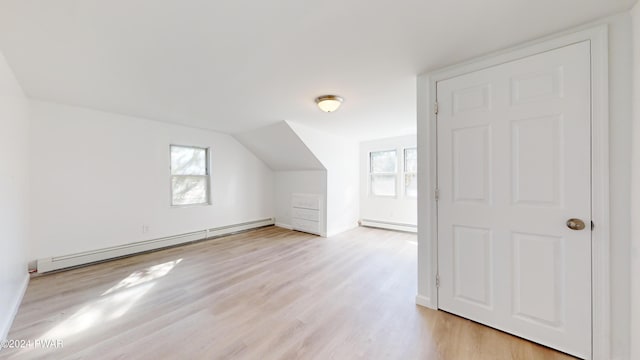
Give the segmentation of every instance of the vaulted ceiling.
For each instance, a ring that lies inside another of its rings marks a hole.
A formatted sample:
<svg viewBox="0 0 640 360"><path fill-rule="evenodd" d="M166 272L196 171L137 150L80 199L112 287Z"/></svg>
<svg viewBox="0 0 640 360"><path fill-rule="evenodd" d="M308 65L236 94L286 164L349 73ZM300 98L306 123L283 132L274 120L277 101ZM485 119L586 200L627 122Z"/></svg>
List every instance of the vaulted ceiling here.
<svg viewBox="0 0 640 360"><path fill-rule="evenodd" d="M636 0L328 0L321 1L275 0L0 0L0 47L28 95L34 98L233 133L248 131L284 120L300 122L313 127L358 139L367 139L415 132L416 100L415 77L420 72L457 62L628 9ZM340 110L330 114L319 112L313 101L315 96L336 93L347 99Z"/></svg>

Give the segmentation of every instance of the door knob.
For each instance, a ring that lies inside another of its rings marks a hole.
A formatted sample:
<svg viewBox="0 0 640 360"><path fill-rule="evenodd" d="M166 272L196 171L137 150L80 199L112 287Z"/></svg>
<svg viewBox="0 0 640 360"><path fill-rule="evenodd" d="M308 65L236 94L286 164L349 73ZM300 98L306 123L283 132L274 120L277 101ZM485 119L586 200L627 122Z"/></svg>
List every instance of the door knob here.
<svg viewBox="0 0 640 360"><path fill-rule="evenodd" d="M573 230L582 230L585 228L585 224L582 220L574 218L570 218L572 219L567 220L566 224L568 228L572 229Z"/></svg>

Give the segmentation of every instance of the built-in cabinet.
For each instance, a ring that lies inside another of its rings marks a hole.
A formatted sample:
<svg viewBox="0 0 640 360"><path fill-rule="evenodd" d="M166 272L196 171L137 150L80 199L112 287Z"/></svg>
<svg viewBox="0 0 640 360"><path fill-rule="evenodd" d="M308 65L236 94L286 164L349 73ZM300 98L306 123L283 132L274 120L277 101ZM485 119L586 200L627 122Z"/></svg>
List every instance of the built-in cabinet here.
<svg viewBox="0 0 640 360"><path fill-rule="evenodd" d="M314 194L292 194L291 209L291 224L293 229L296 230L314 234L321 235L322 223L323 204L322 199L322 195Z"/></svg>

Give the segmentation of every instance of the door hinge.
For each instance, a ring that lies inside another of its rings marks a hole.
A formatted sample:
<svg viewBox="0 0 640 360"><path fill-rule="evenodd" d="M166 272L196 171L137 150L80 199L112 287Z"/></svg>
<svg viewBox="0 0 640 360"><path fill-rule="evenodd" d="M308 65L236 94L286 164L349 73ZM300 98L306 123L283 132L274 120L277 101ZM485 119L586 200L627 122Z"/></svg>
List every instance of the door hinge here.
<svg viewBox="0 0 640 360"><path fill-rule="evenodd" d="M436 201L439 201L440 196L440 192L438 188L437 187L434 191L434 196Z"/></svg>
<svg viewBox="0 0 640 360"><path fill-rule="evenodd" d="M440 279L439 274L436 274L436 288L439 288L440 286Z"/></svg>
<svg viewBox="0 0 640 360"><path fill-rule="evenodd" d="M435 102L434 107L434 114L436 114L437 115L439 111L439 107L438 102Z"/></svg>

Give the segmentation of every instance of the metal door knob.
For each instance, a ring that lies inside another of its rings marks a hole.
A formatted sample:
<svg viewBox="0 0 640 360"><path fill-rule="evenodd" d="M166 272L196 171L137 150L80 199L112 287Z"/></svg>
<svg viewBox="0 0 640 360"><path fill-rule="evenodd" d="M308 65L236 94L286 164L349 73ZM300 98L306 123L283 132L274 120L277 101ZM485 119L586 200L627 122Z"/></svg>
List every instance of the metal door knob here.
<svg viewBox="0 0 640 360"><path fill-rule="evenodd" d="M576 230L582 230L585 228L585 224L582 220L574 218L570 218L572 219L567 220L566 224L569 229Z"/></svg>

